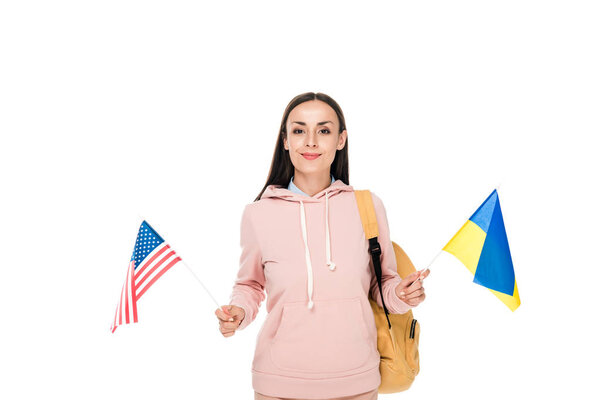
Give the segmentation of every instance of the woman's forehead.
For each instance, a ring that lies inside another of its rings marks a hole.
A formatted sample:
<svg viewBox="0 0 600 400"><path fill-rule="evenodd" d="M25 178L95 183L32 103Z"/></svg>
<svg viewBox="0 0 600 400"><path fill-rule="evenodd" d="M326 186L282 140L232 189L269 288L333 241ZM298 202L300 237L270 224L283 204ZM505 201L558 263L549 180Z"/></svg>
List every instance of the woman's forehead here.
<svg viewBox="0 0 600 400"><path fill-rule="evenodd" d="M321 101L307 101L296 106L290 113L288 119L288 123L312 124L312 125L329 123L334 124L337 122L336 112L327 104Z"/></svg>

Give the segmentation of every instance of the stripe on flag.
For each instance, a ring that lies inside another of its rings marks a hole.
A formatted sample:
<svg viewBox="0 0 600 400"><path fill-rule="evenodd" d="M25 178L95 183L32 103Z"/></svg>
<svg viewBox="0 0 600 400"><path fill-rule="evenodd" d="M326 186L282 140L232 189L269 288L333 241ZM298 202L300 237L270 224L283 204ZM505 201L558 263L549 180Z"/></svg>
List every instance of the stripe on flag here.
<svg viewBox="0 0 600 400"><path fill-rule="evenodd" d="M140 226L134 250L128 267L125 281L122 288L120 297L111 327L111 333L120 325L138 322L137 303L143 294L167 271L182 260L175 252L153 228L144 220Z"/></svg>

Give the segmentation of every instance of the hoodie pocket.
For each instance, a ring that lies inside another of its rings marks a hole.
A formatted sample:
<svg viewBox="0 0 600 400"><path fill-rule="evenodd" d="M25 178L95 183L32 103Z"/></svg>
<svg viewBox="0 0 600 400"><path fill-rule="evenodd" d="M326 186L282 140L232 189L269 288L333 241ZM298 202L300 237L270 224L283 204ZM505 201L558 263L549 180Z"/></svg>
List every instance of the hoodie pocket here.
<svg viewBox="0 0 600 400"><path fill-rule="evenodd" d="M363 366L369 359L373 350L363 315L360 297L355 298L314 301L314 306L312 310L308 309L305 302L284 303L281 322L272 340L270 350L272 361L279 369L298 372L319 373L328 372L332 373L348 372Z"/></svg>

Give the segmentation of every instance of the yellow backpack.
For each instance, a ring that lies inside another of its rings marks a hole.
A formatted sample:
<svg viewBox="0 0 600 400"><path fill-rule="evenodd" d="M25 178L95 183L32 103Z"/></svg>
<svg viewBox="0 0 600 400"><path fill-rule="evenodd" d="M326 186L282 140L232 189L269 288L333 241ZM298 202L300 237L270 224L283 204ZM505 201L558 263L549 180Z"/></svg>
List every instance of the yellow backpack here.
<svg viewBox="0 0 600 400"><path fill-rule="evenodd" d="M381 383L378 389L378 393L393 393L407 390L412 384L420 369L418 347L420 330L420 326L410 310L403 314L389 314L383 299L381 279L382 275L380 262L381 248L377 239L379 233L373 201L369 190L354 190L366 238L369 242L369 251L371 255L379 286L383 308L378 305L373 299L369 299L374 315L377 328L377 346L381 358L380 363ZM416 270L409 258L399 245L392 241L399 276L404 279L408 275Z"/></svg>

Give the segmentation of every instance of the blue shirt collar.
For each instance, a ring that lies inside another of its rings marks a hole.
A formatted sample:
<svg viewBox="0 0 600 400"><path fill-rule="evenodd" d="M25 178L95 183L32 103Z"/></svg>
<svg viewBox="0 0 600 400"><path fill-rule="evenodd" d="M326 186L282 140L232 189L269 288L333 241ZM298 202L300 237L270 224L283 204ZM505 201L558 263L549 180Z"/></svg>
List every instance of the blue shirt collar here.
<svg viewBox="0 0 600 400"><path fill-rule="evenodd" d="M288 185L287 189L293 192L304 195L305 196L310 197L309 195L305 193L296 186L293 182L293 180L294 176L292 176ZM331 176L331 182L332 184L335 180L332 174L330 174Z"/></svg>

